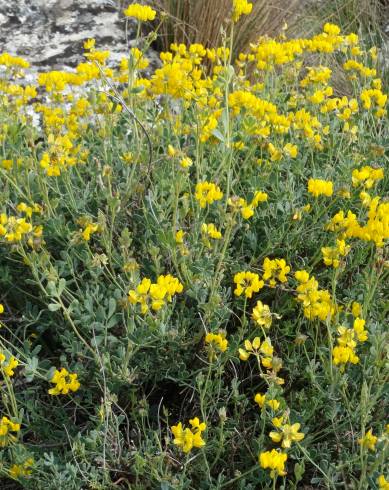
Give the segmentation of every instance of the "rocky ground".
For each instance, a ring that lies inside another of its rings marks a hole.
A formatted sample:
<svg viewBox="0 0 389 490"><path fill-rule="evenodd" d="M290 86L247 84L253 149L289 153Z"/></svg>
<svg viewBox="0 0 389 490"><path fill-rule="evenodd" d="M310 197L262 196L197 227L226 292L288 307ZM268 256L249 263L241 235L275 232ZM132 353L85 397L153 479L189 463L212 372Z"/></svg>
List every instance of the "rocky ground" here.
<svg viewBox="0 0 389 490"><path fill-rule="evenodd" d="M124 55L127 49L125 31L125 21L120 14L121 9L117 0L0 0L0 52L6 52L26 58L32 65L40 70L51 69L61 69L65 67L72 67L82 60L82 43L89 38L95 38L97 47L110 50L114 60ZM129 37L134 34L133 26L130 26Z"/></svg>

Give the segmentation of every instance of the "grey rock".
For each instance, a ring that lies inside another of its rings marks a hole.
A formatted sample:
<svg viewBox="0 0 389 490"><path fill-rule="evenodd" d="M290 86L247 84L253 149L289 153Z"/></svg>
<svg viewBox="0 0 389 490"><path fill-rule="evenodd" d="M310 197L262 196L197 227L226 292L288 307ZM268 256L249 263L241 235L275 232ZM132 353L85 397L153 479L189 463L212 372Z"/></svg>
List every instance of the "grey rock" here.
<svg viewBox="0 0 389 490"><path fill-rule="evenodd" d="M82 61L83 42L90 38L96 38L96 48L112 51L112 61L116 61L128 53L128 46L132 45L131 40L135 34L134 24L129 23L129 41L127 45L125 33L125 20L121 14L118 0L0 0L0 51L24 57L31 63L32 67L40 71L51 69L63 69L72 68ZM155 55L150 54L155 60Z"/></svg>

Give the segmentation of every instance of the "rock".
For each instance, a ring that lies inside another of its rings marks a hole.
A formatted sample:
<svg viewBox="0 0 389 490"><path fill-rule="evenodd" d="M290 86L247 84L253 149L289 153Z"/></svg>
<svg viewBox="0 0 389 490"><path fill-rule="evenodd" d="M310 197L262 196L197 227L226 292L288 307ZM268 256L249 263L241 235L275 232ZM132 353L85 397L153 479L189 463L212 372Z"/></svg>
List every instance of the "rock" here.
<svg viewBox="0 0 389 490"><path fill-rule="evenodd" d="M117 61L128 52L125 33L125 20L120 14L119 2L112 0L12 0L0 0L0 52L6 52L26 58L31 63L32 67L40 71L51 69L64 69L73 67L82 60L83 43L86 39L95 38L97 48L111 51L113 61ZM135 34L134 23L129 24L129 39L133 38Z"/></svg>

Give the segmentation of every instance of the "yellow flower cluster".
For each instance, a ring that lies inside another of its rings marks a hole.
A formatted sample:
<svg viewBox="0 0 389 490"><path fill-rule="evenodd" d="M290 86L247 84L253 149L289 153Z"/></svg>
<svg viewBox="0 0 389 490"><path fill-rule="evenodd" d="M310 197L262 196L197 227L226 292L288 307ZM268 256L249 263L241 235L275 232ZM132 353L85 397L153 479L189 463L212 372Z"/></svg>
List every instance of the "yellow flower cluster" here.
<svg viewBox="0 0 389 490"><path fill-rule="evenodd" d="M274 355L273 357L274 350L270 338L266 337L262 342L259 337L255 337L252 341L246 339L244 343L244 348L239 348L239 359L246 362L252 355L257 359L258 366L261 365L267 369L266 374L261 374L269 383L273 383L275 385L284 385L284 379L278 376L278 374L282 367L282 360ZM275 401L269 401L269 406L275 407ZM255 401L261 405L258 398ZM258 394L258 397L263 396Z"/></svg>
<svg viewBox="0 0 389 490"><path fill-rule="evenodd" d="M156 283L152 283L149 278L143 278L141 282L135 290L130 290L128 294L128 299L131 304L140 304L142 314L146 314L150 308L154 311L159 311L167 302L171 302L174 295L183 292L183 286L178 279L169 274L159 276Z"/></svg>
<svg viewBox="0 0 389 490"><path fill-rule="evenodd" d="M264 282L260 278L258 274L248 271L244 272L239 272L234 275L234 282L236 285L234 292L235 296L240 296L243 294L248 298L252 298L253 293L257 292L264 287Z"/></svg>
<svg viewBox="0 0 389 490"><path fill-rule="evenodd" d="M376 76L376 69L367 67L365 66L361 63L353 59L348 59L343 65L344 70L347 72L351 71L355 71L357 72L364 77L369 78L367 77L372 77ZM354 79L353 75L349 78Z"/></svg>
<svg viewBox="0 0 389 490"><path fill-rule="evenodd" d="M7 53L3 53L1 54L0 55L0 65L9 68L13 67L20 68L28 68L30 65L27 61L20 57L16 57L11 55Z"/></svg>
<svg viewBox="0 0 389 490"><path fill-rule="evenodd" d="M361 225L358 221L357 217L350 209L345 216L343 209L334 215L330 222L326 227L327 230L337 232L340 239L351 238L357 238L364 241L373 241L377 247L383 247L385 240L389 238L389 202L379 202L381 197L377 196L371 199L364 195L362 197L367 200L368 208L369 206L367 224Z"/></svg>
<svg viewBox="0 0 389 490"><path fill-rule="evenodd" d="M19 361L13 356L9 356L9 357L6 363L5 364L6 358L7 357L3 354L5 353L0 352L0 369L6 376L11 377L14 375L14 371L17 366L19 365Z"/></svg>
<svg viewBox="0 0 389 490"><path fill-rule="evenodd" d="M389 481L386 480L384 476L385 475L380 475L377 480L378 485L380 490L389 490Z"/></svg>
<svg viewBox="0 0 389 490"><path fill-rule="evenodd" d="M16 437L10 432L20 432L20 424L12 422L7 416L3 416L0 421L0 447L5 447L11 442L16 441Z"/></svg>
<svg viewBox="0 0 389 490"><path fill-rule="evenodd" d="M195 193L195 197L199 202L200 208L206 208L207 204L211 204L215 201L219 200L223 198L223 194L220 188L216 184L205 181L204 182L200 182L196 184Z"/></svg>
<svg viewBox="0 0 389 490"><path fill-rule="evenodd" d="M384 179L384 172L382 168L374 168L370 166L365 166L360 169L354 169L352 173L352 183L354 187L362 186L367 189L369 189L373 187L377 181Z"/></svg>
<svg viewBox="0 0 389 490"><path fill-rule="evenodd" d="M56 386L48 390L49 395L59 395L61 394L66 395L70 392L76 392L80 388L80 384L78 380L78 376L76 373L72 373L68 372L64 367L60 370L56 369L50 381L52 383L56 385Z"/></svg>
<svg viewBox="0 0 389 490"><path fill-rule="evenodd" d="M45 170L46 174L50 177L54 176L57 177L61 175L61 171L73 166L77 163L77 155L79 151L79 147L74 147L71 138L67 135L62 136L60 135L56 137L51 133L48 138L49 151L43 153L40 162L40 166Z"/></svg>
<svg viewBox="0 0 389 490"><path fill-rule="evenodd" d="M332 196L333 192L333 184L331 181L327 181L319 179L309 179L308 184L308 192L312 194L315 197L319 197L320 195L324 195L328 197Z"/></svg>
<svg viewBox="0 0 389 490"><path fill-rule="evenodd" d="M26 477L32 473L32 469L31 469L34 463L34 459L33 458L29 458L21 464L16 464L12 465L9 471L10 476L14 479L17 479L21 477Z"/></svg>
<svg viewBox="0 0 389 490"><path fill-rule="evenodd" d="M278 410L280 406L280 402L278 400L274 399L268 399L266 394L257 393L254 398L254 400L258 405L261 409L265 407L269 407L274 412Z"/></svg>
<svg viewBox="0 0 389 490"><path fill-rule="evenodd" d="M239 356L242 361L247 361L251 355L261 358L262 365L267 368L271 367L271 362L273 354L274 349L269 338L265 338L265 340L261 342L260 337L255 337L253 341L245 340L244 345L244 349L239 347Z"/></svg>
<svg viewBox="0 0 389 490"><path fill-rule="evenodd" d="M300 423L296 423L292 424L288 423L288 411L285 411L284 414L279 417L274 417L272 420L273 425L277 430L270 431L269 436L274 443L281 444L282 449L290 449L293 442L299 442L304 439L305 435L301 432L299 432L301 426ZM259 457L259 462L262 468L271 470L270 475L274 480L278 476L282 476L287 475L284 466L287 459L287 453L273 449L272 451L262 452ZM266 395L257 394L255 400L260 406L264 406L265 401L268 405L272 401L271 407L273 411L278 410L280 403L276 400L272 400L266 401Z"/></svg>
<svg viewBox="0 0 389 490"><path fill-rule="evenodd" d="M188 453L194 448L200 448L204 446L205 442L202 437L202 433L206 430L206 425L204 422L200 422L199 418L195 417L194 419L188 420L192 428L184 428L180 421L176 426L172 426L171 430L174 436L173 443L182 449L183 453Z"/></svg>
<svg viewBox="0 0 389 490"><path fill-rule="evenodd" d="M223 237L222 236L221 232L218 230L214 224L210 223L209 224L203 223L201 227L201 231L204 236L207 237L211 238L215 240L219 240Z"/></svg>
<svg viewBox="0 0 389 490"><path fill-rule="evenodd" d="M254 210L258 207L259 203L267 201L268 195L261 191L256 191L254 196L251 202L249 204L245 199L235 196L228 199L228 205L235 209L239 210L239 211L244 219L250 219L254 214Z"/></svg>
<svg viewBox="0 0 389 490"><path fill-rule="evenodd" d="M246 0L233 0L233 9L232 18L234 22L237 22L242 15L248 15L250 14L252 10L253 4L249 2Z"/></svg>
<svg viewBox="0 0 389 490"><path fill-rule="evenodd" d="M269 436L273 442L277 443L281 443L282 448L290 448L293 441L294 442L298 442L304 439L304 433L298 432L300 428L300 423L290 424L283 423L282 417L273 419L273 424L279 431L270 431Z"/></svg>
<svg viewBox="0 0 389 490"><path fill-rule="evenodd" d="M370 110L372 107L376 109L375 117L380 118L386 113L384 108L387 102L387 94L385 94L379 89L365 89L360 93L360 98L363 103L364 109Z"/></svg>
<svg viewBox="0 0 389 490"><path fill-rule="evenodd" d="M374 451L378 439L376 435L375 437L372 432L372 429L369 429L362 438L358 439L358 442L362 447L372 451Z"/></svg>
<svg viewBox="0 0 389 490"><path fill-rule="evenodd" d="M347 363L355 364L359 362L359 358L354 351L358 341L361 343L365 342L368 338L368 333L365 329L365 320L358 317L354 321L353 328L349 329L343 326L338 327L338 332L339 336L337 340L337 344L333 349L332 356L333 354L333 361L335 365L340 365L343 370Z"/></svg>
<svg viewBox="0 0 389 490"><path fill-rule="evenodd" d="M291 270L284 259L270 259L266 257L263 262L263 268L264 272L262 277L264 281L268 281L270 287L275 287L277 283L277 280L282 283L287 282L287 275Z"/></svg>
<svg viewBox="0 0 389 490"><path fill-rule="evenodd" d="M209 351L210 361L214 360L216 356L216 352L225 352L228 347L228 341L226 338L226 334L224 332L216 334L212 333L207 333L205 337L205 342L209 347Z"/></svg>
<svg viewBox="0 0 389 490"><path fill-rule="evenodd" d="M303 305L304 311L304 315L311 320L318 318L323 321L325 321L333 316L336 311L336 306L333 302L330 293L326 290L320 290L318 283L314 276L310 277L309 273L303 269L299 271L296 271L294 275L299 284L296 289L297 293L297 300Z"/></svg>
<svg viewBox="0 0 389 490"><path fill-rule="evenodd" d="M282 476L286 475L285 466L287 459L287 454L279 451L275 449L270 450L272 451L261 452L259 456L259 463L262 468L270 470L270 475L274 480L278 476Z"/></svg>
<svg viewBox="0 0 389 490"><path fill-rule="evenodd" d="M254 322L258 325L267 329L271 327L272 321L272 314L268 305L264 304L259 300L254 308L252 312L252 318Z"/></svg>
<svg viewBox="0 0 389 490"><path fill-rule="evenodd" d="M123 13L127 17L132 17L137 19L142 22L151 21L155 19L156 15L156 11L149 6L145 6L137 3L133 3L126 8Z"/></svg>
<svg viewBox="0 0 389 490"><path fill-rule="evenodd" d="M23 201L17 205L16 209L19 213L25 215L25 217L9 216L5 213L0 213L0 237L4 237L7 243L16 243L21 241L26 238L28 239L28 243L32 246L35 238L38 238L42 236L43 230L42 226L34 226L30 220L33 213L41 213L41 207L35 203L33 206L27 206Z"/></svg>
<svg viewBox="0 0 389 490"><path fill-rule="evenodd" d="M323 260L325 265L335 267L333 268L338 268L340 264L341 258L347 256L351 248L344 240L336 240L336 247L324 247L321 249L323 256Z"/></svg>
<svg viewBox="0 0 389 490"><path fill-rule="evenodd" d="M100 231L100 227L98 223L93 223L90 219L89 217L85 217L78 220L78 224L83 227L80 231L82 239L85 241L89 241L94 233L96 233Z"/></svg>

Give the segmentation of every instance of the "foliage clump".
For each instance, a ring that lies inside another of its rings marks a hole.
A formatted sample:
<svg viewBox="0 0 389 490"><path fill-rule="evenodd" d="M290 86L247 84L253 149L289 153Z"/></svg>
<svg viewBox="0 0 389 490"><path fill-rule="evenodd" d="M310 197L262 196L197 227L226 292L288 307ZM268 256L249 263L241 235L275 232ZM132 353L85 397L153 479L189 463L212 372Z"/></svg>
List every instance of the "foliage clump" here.
<svg viewBox="0 0 389 490"><path fill-rule="evenodd" d="M385 423L385 383L387 379L387 302L389 218L387 156L387 98L379 73L376 48L366 50L356 34L343 34L337 25L326 23L322 31L309 38L263 37L233 60L231 51L235 22L251 12L250 1L233 0L230 28L225 44L209 49L200 44L174 44L160 55L162 65L148 72L147 39L137 37L137 44L116 67L109 64L110 52L97 50L93 39L85 42L85 59L73 73L55 71L39 74L36 85L24 82L29 62L5 53L0 56L0 167L1 183L0 236L1 297L0 366L2 390L0 429L1 476L32 489L183 488L387 488L389 431ZM333 90L329 56L342 62L350 93L346 96ZM158 16L152 8L133 4L123 12L140 23Z"/></svg>

